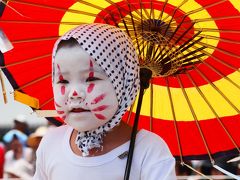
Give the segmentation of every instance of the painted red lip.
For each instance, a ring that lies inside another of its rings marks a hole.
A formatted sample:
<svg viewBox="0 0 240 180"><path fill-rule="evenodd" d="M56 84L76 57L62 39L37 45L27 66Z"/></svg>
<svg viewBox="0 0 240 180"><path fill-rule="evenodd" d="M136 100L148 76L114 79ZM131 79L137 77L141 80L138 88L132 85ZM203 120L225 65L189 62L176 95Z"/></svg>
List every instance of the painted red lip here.
<svg viewBox="0 0 240 180"><path fill-rule="evenodd" d="M74 108L69 112L78 113L83 112L87 112L90 111L82 108Z"/></svg>

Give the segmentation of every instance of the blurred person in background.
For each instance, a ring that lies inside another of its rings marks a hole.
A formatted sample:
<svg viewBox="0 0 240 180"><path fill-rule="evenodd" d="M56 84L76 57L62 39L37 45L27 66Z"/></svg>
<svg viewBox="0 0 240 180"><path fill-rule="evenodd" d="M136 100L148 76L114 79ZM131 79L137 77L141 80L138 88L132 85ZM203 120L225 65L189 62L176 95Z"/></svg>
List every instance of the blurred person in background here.
<svg viewBox="0 0 240 180"><path fill-rule="evenodd" d="M14 120L14 124L13 129L16 129L22 132L28 136L29 136L30 132L28 124L26 120L26 116L22 115L18 115Z"/></svg>
<svg viewBox="0 0 240 180"><path fill-rule="evenodd" d="M23 159L21 159L13 163L11 167L7 167L5 171L6 175L5 179L12 178L16 178L22 180L31 180L33 175L33 167L30 163Z"/></svg>
<svg viewBox="0 0 240 180"><path fill-rule="evenodd" d="M34 133L30 134L30 135L27 141L27 145L33 150L32 155L31 163L33 166L34 171L35 171L36 163L36 151L39 145L42 138L46 133L48 129L49 128L45 126L41 126L37 128Z"/></svg>
<svg viewBox="0 0 240 180"><path fill-rule="evenodd" d="M4 171L6 171L6 169L11 168L15 162L21 159L23 159L30 163L32 159L32 149L25 146L26 142L21 139L22 137L17 134L18 133L12 135L12 139L8 142L9 149L5 154L5 158ZM15 131L17 132L17 130L13 131L16 132ZM14 130L10 130L12 131ZM9 135L9 132L8 133Z"/></svg>

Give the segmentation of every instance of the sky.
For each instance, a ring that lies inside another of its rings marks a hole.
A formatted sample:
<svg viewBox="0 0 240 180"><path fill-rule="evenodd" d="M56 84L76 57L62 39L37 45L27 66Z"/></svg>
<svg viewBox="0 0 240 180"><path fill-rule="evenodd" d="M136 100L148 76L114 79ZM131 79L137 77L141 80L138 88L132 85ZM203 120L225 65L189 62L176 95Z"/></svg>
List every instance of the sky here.
<svg viewBox="0 0 240 180"><path fill-rule="evenodd" d="M40 118L35 114L31 108L19 102L15 101L12 93L13 91L13 89L9 82L5 76L3 72L2 74L3 74L4 83L6 88L7 94L7 98L8 102L6 105L4 102L2 91L2 85L0 81L0 127L12 127L13 123L13 119L17 117L24 117L26 118L26 122L28 123L30 127L35 127L46 124L47 122L48 121L44 118Z"/></svg>

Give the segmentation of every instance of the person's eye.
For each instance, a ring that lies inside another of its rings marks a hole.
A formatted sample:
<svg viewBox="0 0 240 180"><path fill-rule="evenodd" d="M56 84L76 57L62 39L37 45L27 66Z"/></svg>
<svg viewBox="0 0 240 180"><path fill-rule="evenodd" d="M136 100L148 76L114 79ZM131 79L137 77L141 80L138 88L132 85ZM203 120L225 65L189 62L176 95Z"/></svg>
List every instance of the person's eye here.
<svg viewBox="0 0 240 180"><path fill-rule="evenodd" d="M101 80L99 78L95 77L88 77L86 80L86 82L96 81L97 80Z"/></svg>
<svg viewBox="0 0 240 180"><path fill-rule="evenodd" d="M64 80L60 80L56 83L61 84L65 84L70 83L68 81L63 79Z"/></svg>

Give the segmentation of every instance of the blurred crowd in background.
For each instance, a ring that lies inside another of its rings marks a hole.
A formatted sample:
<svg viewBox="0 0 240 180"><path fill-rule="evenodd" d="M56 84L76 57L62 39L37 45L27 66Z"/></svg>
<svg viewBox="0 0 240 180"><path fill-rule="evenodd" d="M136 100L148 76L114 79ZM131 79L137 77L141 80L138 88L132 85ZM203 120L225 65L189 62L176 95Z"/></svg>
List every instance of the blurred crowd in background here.
<svg viewBox="0 0 240 180"><path fill-rule="evenodd" d="M24 116L19 116L13 120L13 124L12 128L2 135L0 139L0 179L18 179L27 180L32 179L35 169L36 155L36 151L40 142L42 138L46 133L49 128L56 127L49 122L44 126L40 126L33 129L29 127L27 121L22 117Z"/></svg>
<svg viewBox="0 0 240 180"><path fill-rule="evenodd" d="M29 128L27 121L23 118L17 118L13 120L13 124L12 128L5 133L0 137L0 179L7 179L16 178L24 180L28 180L32 178L35 170L36 155L36 151L40 142L42 138L50 128L54 128L55 126L48 122L47 122L45 126L40 126L33 129ZM192 167L198 171L206 175L225 175L219 171L215 169L209 161L205 160L206 161L190 161L184 162ZM226 163L228 159L233 158L231 157L216 159L215 163L221 167L234 174L240 175L240 166L239 162ZM176 172L179 179L191 179L186 177L196 176L198 174L186 166L177 161L176 164ZM230 177L225 179L231 179ZM179 178L184 177L186 178Z"/></svg>

